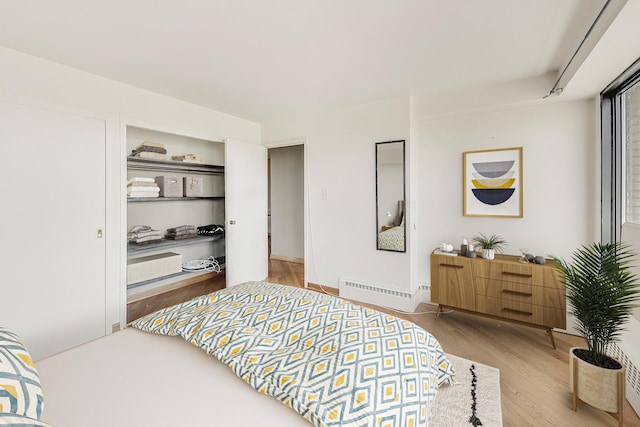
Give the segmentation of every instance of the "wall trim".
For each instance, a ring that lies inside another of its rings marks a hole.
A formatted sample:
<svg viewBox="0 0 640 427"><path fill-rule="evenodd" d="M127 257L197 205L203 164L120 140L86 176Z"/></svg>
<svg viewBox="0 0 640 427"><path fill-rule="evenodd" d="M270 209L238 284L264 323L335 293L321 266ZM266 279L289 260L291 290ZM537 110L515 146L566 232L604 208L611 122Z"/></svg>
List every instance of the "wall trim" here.
<svg viewBox="0 0 640 427"><path fill-rule="evenodd" d="M304 188L303 203L304 203L303 212L304 221L303 232L304 236L303 253L304 258L301 263L305 263L305 260L309 260L309 251L311 250L310 225L309 214L310 216L309 203L309 148L306 137L298 137L300 138L295 138L265 142L262 144L266 149L277 148L299 145L303 145L303 169ZM304 287L307 287L309 283L309 268L304 268ZM306 264L311 264L311 262Z"/></svg>
<svg viewBox="0 0 640 427"><path fill-rule="evenodd" d="M273 254L269 256L271 260L275 260L289 262L295 263L304 264L304 259L302 258L291 257L282 255L273 255Z"/></svg>
<svg viewBox="0 0 640 427"><path fill-rule="evenodd" d="M322 285L316 283L308 282L307 284L307 288L316 291L334 295L338 296L339 294L339 290L340 289Z"/></svg>

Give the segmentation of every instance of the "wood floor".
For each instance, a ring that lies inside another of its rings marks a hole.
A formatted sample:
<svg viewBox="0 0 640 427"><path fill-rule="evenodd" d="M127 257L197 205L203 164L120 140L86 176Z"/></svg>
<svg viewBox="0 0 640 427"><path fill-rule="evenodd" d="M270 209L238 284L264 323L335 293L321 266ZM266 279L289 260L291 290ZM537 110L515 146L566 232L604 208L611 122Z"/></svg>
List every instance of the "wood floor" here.
<svg viewBox="0 0 640 427"><path fill-rule="evenodd" d="M571 408L571 394L568 390L568 351L570 347L584 345L584 341L578 337L554 332L557 349L552 349L547 335L544 331L457 312L446 313L435 321L435 305L421 304L418 310L428 314L404 315L381 309L400 317L407 318L433 334L439 341L446 352L492 366L500 368L503 423L505 427L544 426L578 427L597 426L618 426L617 418L580 403L576 413ZM277 261L269 261L269 282L302 287L304 280L304 265ZM624 426L640 426L640 419L627 403L624 415Z"/></svg>
<svg viewBox="0 0 640 427"><path fill-rule="evenodd" d="M304 264L269 259L268 269L269 269L268 281L271 283L276 283L300 287L304 287Z"/></svg>

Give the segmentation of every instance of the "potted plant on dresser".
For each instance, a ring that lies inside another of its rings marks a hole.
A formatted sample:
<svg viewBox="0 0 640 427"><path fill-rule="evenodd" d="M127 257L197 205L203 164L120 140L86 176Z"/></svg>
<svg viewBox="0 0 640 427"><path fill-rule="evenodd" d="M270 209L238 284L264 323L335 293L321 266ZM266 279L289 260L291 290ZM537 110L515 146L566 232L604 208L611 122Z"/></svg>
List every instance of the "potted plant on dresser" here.
<svg viewBox="0 0 640 427"><path fill-rule="evenodd" d="M619 426L622 426L623 410L625 399L625 368L619 361L607 355L608 346L617 339L639 298L638 279L628 268L636 255L627 243L594 243L582 246L574 252L570 263L555 257L557 268L566 286L566 293L571 312L577 320L577 329L587 340L588 348L573 347L569 351L569 382L570 390L573 394L573 410L577 410L578 400L618 416Z"/></svg>
<svg viewBox="0 0 640 427"><path fill-rule="evenodd" d="M493 260L496 252L501 253L506 245L506 241L501 237L494 234L488 236L483 234L484 233L480 233L473 237L472 241L476 244L476 248L481 249L481 256L486 259Z"/></svg>

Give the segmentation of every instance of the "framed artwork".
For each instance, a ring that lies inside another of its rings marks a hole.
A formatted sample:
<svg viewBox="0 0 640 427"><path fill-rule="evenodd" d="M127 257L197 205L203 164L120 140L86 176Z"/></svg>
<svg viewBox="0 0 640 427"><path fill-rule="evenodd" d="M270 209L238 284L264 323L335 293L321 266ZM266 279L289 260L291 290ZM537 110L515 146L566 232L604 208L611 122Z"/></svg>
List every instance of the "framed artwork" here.
<svg viewBox="0 0 640 427"><path fill-rule="evenodd" d="M523 218L523 170L522 166L523 154L522 147L512 148L463 152L463 169L464 173L463 182L463 204L464 216L502 217Z"/></svg>

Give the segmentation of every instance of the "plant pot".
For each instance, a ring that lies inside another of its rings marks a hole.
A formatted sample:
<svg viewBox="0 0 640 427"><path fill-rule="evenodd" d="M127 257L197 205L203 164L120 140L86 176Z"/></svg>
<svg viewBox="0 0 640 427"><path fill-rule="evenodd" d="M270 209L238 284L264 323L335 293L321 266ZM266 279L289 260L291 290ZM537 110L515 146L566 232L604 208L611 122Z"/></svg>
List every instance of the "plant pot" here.
<svg viewBox="0 0 640 427"><path fill-rule="evenodd" d="M493 260L495 257L495 249L482 249L481 252L482 258L489 260Z"/></svg>
<svg viewBox="0 0 640 427"><path fill-rule="evenodd" d="M584 348L574 347L569 350L569 384L570 390L573 394L573 409L576 410L578 399L592 406L605 411L618 414L619 424L622 425L622 411L625 398L625 370L623 365L621 369L609 369L600 367L592 364L581 359L574 354L574 350L581 349L585 350Z"/></svg>

